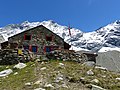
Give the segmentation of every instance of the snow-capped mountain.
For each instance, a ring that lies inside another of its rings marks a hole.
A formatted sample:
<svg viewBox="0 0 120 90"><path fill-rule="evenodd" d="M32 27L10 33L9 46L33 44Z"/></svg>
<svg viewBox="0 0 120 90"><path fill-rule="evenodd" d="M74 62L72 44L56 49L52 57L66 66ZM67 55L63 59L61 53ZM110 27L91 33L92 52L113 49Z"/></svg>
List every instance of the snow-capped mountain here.
<svg viewBox="0 0 120 90"><path fill-rule="evenodd" d="M117 48L115 47L120 48L120 21L118 20L116 21L113 23L107 25L107 26L100 28L97 30L92 32L84 33L82 34L84 35L77 40L73 42L73 45L77 47L79 47L90 50L95 51L100 51L98 50L102 51L104 47L104 51L105 49L105 47L109 47L109 51L111 47L112 49L110 50L117 50L113 48ZM69 40L71 40L70 38Z"/></svg>
<svg viewBox="0 0 120 90"><path fill-rule="evenodd" d="M53 32L60 36L61 37L68 43L72 45L72 49L81 50L88 50L97 51L101 50L101 49L106 47L115 48L117 47L118 49L120 46L120 21L118 20L113 23L109 24L106 26L98 29L98 30L91 32L85 33L81 31L78 29L72 28L70 29L71 31L72 36L69 35L69 31L67 26L63 26L58 24L55 22L51 20L47 21L39 22L30 22L26 21L20 24L11 24L4 27L0 28L0 36L1 42L7 41L8 39L8 37L10 37L14 35L29 29L37 26L42 25L49 29Z"/></svg>

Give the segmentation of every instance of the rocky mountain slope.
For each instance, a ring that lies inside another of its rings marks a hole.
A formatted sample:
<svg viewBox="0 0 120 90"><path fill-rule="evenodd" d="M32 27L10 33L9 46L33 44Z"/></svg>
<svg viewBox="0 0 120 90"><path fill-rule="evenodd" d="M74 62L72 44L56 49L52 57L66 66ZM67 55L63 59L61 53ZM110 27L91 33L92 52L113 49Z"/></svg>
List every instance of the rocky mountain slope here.
<svg viewBox="0 0 120 90"><path fill-rule="evenodd" d="M120 74L111 72L101 67L95 66L88 67L88 66L76 62L64 61L52 60L54 61L43 62L45 61L40 62L34 61L36 62L29 62L25 64L21 63L19 63L16 65L0 66L0 90L120 90ZM6 73L7 75L7 76L5 75Z"/></svg>
<svg viewBox="0 0 120 90"><path fill-rule="evenodd" d="M6 41L9 39L7 38L16 34L24 31L37 26L40 25L44 25L44 26L52 31L61 37L68 43L72 45L72 49L77 50L81 50L81 49L85 50L100 51L105 51L105 47L114 48L119 48L120 46L120 21L118 20L113 23L106 25L108 26L102 27L100 28L95 31L86 33L79 30L80 29L71 28L71 32L72 36L70 38L68 27L66 26L62 26L51 20L47 21L39 22L30 22L26 21L20 24L11 24L4 27L0 28L0 36L1 42Z"/></svg>

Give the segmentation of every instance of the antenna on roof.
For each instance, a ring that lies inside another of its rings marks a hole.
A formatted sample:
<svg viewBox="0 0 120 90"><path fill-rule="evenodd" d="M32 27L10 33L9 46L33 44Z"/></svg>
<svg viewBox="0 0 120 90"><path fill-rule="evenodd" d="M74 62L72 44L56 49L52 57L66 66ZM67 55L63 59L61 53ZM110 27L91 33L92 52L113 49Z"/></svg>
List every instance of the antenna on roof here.
<svg viewBox="0 0 120 90"><path fill-rule="evenodd" d="M71 38L71 29L70 24L69 22L68 26L69 34Z"/></svg>
<svg viewBox="0 0 120 90"><path fill-rule="evenodd" d="M70 23L68 23L68 27L69 33L70 39L72 35L71 33L71 30ZM73 50L72 45L72 40L70 40L70 42L72 50Z"/></svg>

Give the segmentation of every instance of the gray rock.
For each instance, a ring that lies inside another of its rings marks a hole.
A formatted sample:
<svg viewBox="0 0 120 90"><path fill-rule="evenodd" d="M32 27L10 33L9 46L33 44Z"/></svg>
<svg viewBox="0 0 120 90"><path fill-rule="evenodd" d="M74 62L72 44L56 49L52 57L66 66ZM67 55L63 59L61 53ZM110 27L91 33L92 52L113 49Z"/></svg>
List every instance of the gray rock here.
<svg viewBox="0 0 120 90"><path fill-rule="evenodd" d="M21 69L26 67L27 65L23 63L18 63L18 64L14 66L14 68Z"/></svg>
<svg viewBox="0 0 120 90"><path fill-rule="evenodd" d="M93 85L92 86L92 90L107 90L99 86Z"/></svg>
<svg viewBox="0 0 120 90"><path fill-rule="evenodd" d="M45 90L47 89L39 88L37 88L35 89L33 90Z"/></svg>
<svg viewBox="0 0 120 90"><path fill-rule="evenodd" d="M94 79L90 82L97 83L99 83L99 80L98 79Z"/></svg>
<svg viewBox="0 0 120 90"><path fill-rule="evenodd" d="M39 70L43 71L41 70L46 70L48 68L45 67L43 67Z"/></svg>
<svg viewBox="0 0 120 90"><path fill-rule="evenodd" d="M4 70L0 72L0 77L4 77L12 73L13 71L10 69L6 69L8 70Z"/></svg>
<svg viewBox="0 0 120 90"><path fill-rule="evenodd" d="M27 86L31 86L32 85L31 82L29 82L24 84Z"/></svg>
<svg viewBox="0 0 120 90"><path fill-rule="evenodd" d="M45 86L43 87L49 88L53 88L55 87L51 84L45 84Z"/></svg>
<svg viewBox="0 0 120 90"><path fill-rule="evenodd" d="M94 75L94 74L92 70L88 70L90 71L87 71L87 75Z"/></svg>
<svg viewBox="0 0 120 90"><path fill-rule="evenodd" d="M98 55L96 59L96 65L107 68L108 70L116 72L120 72L120 52L116 51L107 51L109 52L98 53Z"/></svg>
<svg viewBox="0 0 120 90"><path fill-rule="evenodd" d="M90 66L90 67L95 66L95 62L91 61L86 61L88 62L84 62L83 65Z"/></svg>

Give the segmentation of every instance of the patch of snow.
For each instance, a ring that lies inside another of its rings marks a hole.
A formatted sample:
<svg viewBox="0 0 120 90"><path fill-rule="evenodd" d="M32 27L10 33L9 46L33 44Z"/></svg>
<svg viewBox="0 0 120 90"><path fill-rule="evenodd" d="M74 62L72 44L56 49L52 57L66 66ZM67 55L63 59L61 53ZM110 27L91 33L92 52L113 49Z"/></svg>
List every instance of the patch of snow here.
<svg viewBox="0 0 120 90"><path fill-rule="evenodd" d="M88 49L84 49L79 47L71 46L71 48L69 50L81 51L90 51Z"/></svg>
<svg viewBox="0 0 120 90"><path fill-rule="evenodd" d="M116 51L120 51L120 48L116 47L115 48L107 47L103 47L97 52L103 52L114 51L115 50Z"/></svg>

